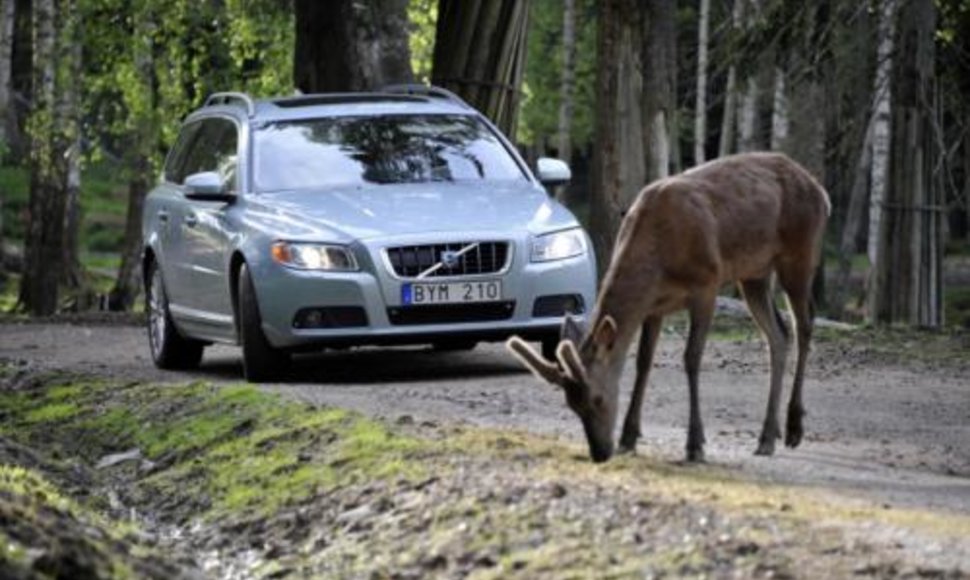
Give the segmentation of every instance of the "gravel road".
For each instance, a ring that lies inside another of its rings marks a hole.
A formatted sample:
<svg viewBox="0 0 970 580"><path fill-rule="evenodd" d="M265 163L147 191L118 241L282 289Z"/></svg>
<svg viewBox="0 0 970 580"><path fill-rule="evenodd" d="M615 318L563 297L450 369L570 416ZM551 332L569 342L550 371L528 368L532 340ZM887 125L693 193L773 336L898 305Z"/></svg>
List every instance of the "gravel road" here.
<svg viewBox="0 0 970 580"><path fill-rule="evenodd" d="M806 382L807 434L799 450L780 448L772 458L753 457L767 398L768 369L766 348L756 335L744 340L709 342L701 377L702 408L707 436L707 459L754 479L815 488L893 508L907 506L970 514L970 376L965 365L929 364L916 361L877 359L867 355L865 344L819 343L811 358ZM298 357L285 381L263 388L300 400L354 409L375 417L522 429L580 442L582 435L579 423L567 409L561 394L523 371L501 345L481 345L472 352L442 353L420 348L337 351ZM0 323L0 360L25 360L39 367L96 374L141 381L242 381L238 348L210 347L199 371L188 373L163 372L152 367L143 330L132 326ZM644 415L644 436L638 452L677 461L683 458L687 416L686 383L681 362L683 339L677 332L664 332L647 393ZM632 383L633 359L629 359L623 382L626 391Z"/></svg>

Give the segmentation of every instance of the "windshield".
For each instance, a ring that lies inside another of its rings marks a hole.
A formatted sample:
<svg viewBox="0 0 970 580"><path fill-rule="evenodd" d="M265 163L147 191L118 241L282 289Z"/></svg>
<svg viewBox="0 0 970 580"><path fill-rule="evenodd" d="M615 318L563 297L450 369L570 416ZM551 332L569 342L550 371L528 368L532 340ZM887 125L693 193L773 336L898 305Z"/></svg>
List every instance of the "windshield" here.
<svg viewBox="0 0 970 580"><path fill-rule="evenodd" d="M475 117L464 115L386 115L382 116L337 117L271 123L255 132L255 180L257 190L264 192L349 184L390 184L459 181L525 180L522 170L493 132Z"/></svg>

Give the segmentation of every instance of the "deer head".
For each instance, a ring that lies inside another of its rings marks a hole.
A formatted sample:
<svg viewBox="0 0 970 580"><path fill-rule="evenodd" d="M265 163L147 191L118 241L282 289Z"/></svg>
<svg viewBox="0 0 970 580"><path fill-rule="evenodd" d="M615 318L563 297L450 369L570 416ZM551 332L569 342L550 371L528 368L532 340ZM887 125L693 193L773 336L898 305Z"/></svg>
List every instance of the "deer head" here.
<svg viewBox="0 0 970 580"><path fill-rule="evenodd" d="M617 357L617 324L611 316L605 316L596 325L591 333L586 333L576 321L570 317L565 318L561 334L561 340L556 351L556 361L548 361L530 345L517 336L510 338L507 343L508 349L539 378L559 387L564 391L568 407L579 416L583 426L592 459L597 462L607 461L612 455L614 448L613 433L618 411L618 385L624 356Z"/></svg>

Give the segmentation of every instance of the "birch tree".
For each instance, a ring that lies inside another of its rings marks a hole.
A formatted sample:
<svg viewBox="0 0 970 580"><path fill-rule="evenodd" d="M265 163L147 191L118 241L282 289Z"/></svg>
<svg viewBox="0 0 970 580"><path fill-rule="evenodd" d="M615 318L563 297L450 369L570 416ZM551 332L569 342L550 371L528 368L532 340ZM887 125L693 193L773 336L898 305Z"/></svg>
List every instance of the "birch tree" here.
<svg viewBox="0 0 970 580"><path fill-rule="evenodd" d="M719 156L723 157L733 152L735 147L735 132L737 101L737 67L733 59L728 69L725 93L725 101L719 143ZM743 13L743 0L732 0L731 33L732 40L737 39L740 35L741 21Z"/></svg>
<svg viewBox="0 0 970 580"><path fill-rule="evenodd" d="M888 182L879 229L879 243L873 288L872 318L881 323L901 322L919 326L936 328L942 326L942 223L945 209L942 190L934 174L939 153L938 142L933 132L935 97L935 37L937 14L933 0L910 0L898 10L898 50L891 75L892 107Z"/></svg>
<svg viewBox="0 0 970 580"><path fill-rule="evenodd" d="M668 0L649 0L646 4L642 61L643 69L643 113L646 166L645 182L650 182L668 175L671 162L672 139L677 138L673 128L676 122L676 86L677 70L676 47L676 2Z"/></svg>
<svg viewBox="0 0 970 580"><path fill-rule="evenodd" d="M891 133L890 120L892 97L890 86L890 76L893 69L893 50L896 15L896 0L882 0L880 4L877 43L877 65L874 88L874 93L871 147L872 153L869 199L869 232L867 252L870 264L875 265L878 261L879 237L882 206L885 195L888 170Z"/></svg>
<svg viewBox="0 0 970 580"><path fill-rule="evenodd" d="M56 58L56 5L54 0L37 0L33 3L32 108L28 130L30 137L30 193L24 269L20 290L19 303L32 315L51 315L57 310L61 267L63 263L65 204L66 199L60 186L62 177L58 160L64 157L63 141L54 139L54 119Z"/></svg>
<svg viewBox="0 0 970 580"><path fill-rule="evenodd" d="M707 130L707 85L710 0L700 0L698 28L698 56L697 61L695 109L694 122L694 164L699 165L705 161L705 149Z"/></svg>
<svg viewBox="0 0 970 580"><path fill-rule="evenodd" d="M572 119L574 102L573 98L575 75L576 39L576 9L575 0L563 0L563 44L560 101L557 134L557 144L559 157L568 162L571 160L571 141Z"/></svg>

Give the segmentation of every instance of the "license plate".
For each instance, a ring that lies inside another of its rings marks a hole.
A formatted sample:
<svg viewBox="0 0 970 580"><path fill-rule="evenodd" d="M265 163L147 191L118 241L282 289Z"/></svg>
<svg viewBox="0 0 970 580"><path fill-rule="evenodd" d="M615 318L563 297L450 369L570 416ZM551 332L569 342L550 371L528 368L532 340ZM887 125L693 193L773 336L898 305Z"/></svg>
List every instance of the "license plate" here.
<svg viewBox="0 0 970 580"><path fill-rule="evenodd" d="M440 283L407 283L401 287L402 305L421 305L488 302L501 300L502 296L501 280Z"/></svg>

